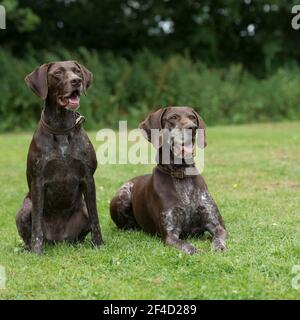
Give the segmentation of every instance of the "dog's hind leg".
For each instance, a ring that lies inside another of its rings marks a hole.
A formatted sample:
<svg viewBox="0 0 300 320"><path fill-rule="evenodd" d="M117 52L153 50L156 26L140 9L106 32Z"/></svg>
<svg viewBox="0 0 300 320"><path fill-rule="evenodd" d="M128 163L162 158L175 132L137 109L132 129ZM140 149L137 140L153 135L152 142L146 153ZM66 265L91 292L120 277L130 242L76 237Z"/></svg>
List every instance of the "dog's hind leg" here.
<svg viewBox="0 0 300 320"><path fill-rule="evenodd" d="M91 232L91 225L90 225L88 213L87 206L84 200L82 200L82 202L79 207L78 207L70 218L69 218L64 231L64 235L65 239L74 243L79 243L84 242L86 235Z"/></svg>
<svg viewBox="0 0 300 320"><path fill-rule="evenodd" d="M27 195L24 200L22 207L18 213L17 212L16 221L17 228L20 236L23 240L25 244L25 249L30 251L31 243L32 222L31 217L32 204L31 200L28 195Z"/></svg>
<svg viewBox="0 0 300 320"><path fill-rule="evenodd" d="M131 199L133 183L134 182L130 181L125 183L124 183L110 203L110 213L112 219L119 228L124 229L135 229L140 228L136 221L132 209L132 201Z"/></svg>

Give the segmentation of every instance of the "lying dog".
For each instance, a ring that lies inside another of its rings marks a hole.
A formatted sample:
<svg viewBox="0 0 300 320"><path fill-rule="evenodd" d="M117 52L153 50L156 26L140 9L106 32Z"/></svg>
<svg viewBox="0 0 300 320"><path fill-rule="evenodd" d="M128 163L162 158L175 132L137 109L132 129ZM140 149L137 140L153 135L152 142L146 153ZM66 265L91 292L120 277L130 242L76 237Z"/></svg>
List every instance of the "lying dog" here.
<svg viewBox="0 0 300 320"><path fill-rule="evenodd" d="M27 162L27 177L29 192L26 196L23 205L16 218L17 229L25 243L25 247L38 255L42 252L43 241L55 242L64 240L74 242L83 240L87 234L91 232L93 245L98 246L102 243L102 239L97 210L95 185L93 175L97 166L95 151L87 135L80 124L85 119L75 111L79 108L81 92L86 91L92 82L92 73L75 61L65 61L46 64L39 67L24 79L33 92L45 101L45 106L37 129L34 134L29 150Z"/></svg>
<svg viewBox="0 0 300 320"><path fill-rule="evenodd" d="M110 206L111 217L118 227L124 229L140 228L149 233L159 235L167 245L173 246L189 254L194 254L197 250L193 245L182 240L182 238L191 235L199 235L206 231L211 232L214 250L225 250L227 234L224 223L217 207L210 195L203 177L197 173L193 159L194 153L196 129L205 129L205 125L202 119L191 107L168 107L157 111L149 115L139 126L148 140L152 142L158 150L158 164L154 169L152 174L136 177L123 185L111 201ZM164 129L170 134L167 139L152 135L151 141L151 130ZM170 152L170 164L163 162L163 151L167 148ZM206 145L205 141L202 147Z"/></svg>

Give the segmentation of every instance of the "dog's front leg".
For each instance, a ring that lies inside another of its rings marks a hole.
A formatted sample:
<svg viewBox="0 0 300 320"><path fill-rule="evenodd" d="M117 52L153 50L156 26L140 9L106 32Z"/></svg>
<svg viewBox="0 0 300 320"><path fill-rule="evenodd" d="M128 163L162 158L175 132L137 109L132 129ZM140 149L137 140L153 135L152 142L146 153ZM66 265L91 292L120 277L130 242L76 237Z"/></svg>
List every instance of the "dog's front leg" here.
<svg viewBox="0 0 300 320"><path fill-rule="evenodd" d="M200 209L203 214L204 212L205 218L205 227L208 232L213 236L212 243L214 251L221 251L226 250L226 245L227 233L224 222L220 214L217 206L212 198L207 191L201 194L201 205Z"/></svg>
<svg viewBox="0 0 300 320"><path fill-rule="evenodd" d="M187 254L192 255L197 252L197 249L190 243L184 241L180 239L179 238L177 235L170 233L165 237L165 241L164 239L166 245L172 246L182 251Z"/></svg>
<svg viewBox="0 0 300 320"><path fill-rule="evenodd" d="M172 246L186 253L191 255L196 253L197 249L190 243L186 242L179 238L181 231L181 227L184 222L183 220L184 214L183 209L176 207L162 212L162 221L161 225L162 227L161 231L162 237L166 245Z"/></svg>
<svg viewBox="0 0 300 320"><path fill-rule="evenodd" d="M31 216L32 214L32 221L31 244L31 250L33 253L40 254L42 253L43 241L42 219L44 203L44 187L43 178L35 177L31 183L31 191L32 211Z"/></svg>
<svg viewBox="0 0 300 320"><path fill-rule="evenodd" d="M91 176L89 176L85 179L84 184L84 196L88 211L91 229L92 240L92 244L96 247L98 247L103 243L99 221L97 210L96 201L96 194L94 178Z"/></svg>

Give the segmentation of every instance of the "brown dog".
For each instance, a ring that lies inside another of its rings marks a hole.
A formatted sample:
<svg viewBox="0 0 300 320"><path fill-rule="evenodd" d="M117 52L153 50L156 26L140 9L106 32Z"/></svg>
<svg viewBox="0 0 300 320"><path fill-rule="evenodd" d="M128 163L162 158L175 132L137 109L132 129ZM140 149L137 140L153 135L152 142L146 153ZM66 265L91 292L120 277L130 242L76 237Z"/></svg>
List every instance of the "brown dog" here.
<svg viewBox="0 0 300 320"><path fill-rule="evenodd" d="M197 173L193 159L195 142L196 128L205 129L205 125L202 119L191 107L169 107L157 111L151 114L139 125L149 142L151 138L151 130L163 129L169 133L168 138L163 137L163 141L157 136L151 141L158 150L158 164L150 175L136 177L123 185L112 200L110 206L111 217L118 227L123 229L140 228L147 232L161 236L164 242L189 254L195 253L196 249L192 244L185 242L181 238L190 235L199 235L206 231L210 232L213 237L212 242L215 250L225 250L227 234L224 223L217 207L209 193L203 177ZM163 148L170 149L170 163L163 163ZM187 130L191 134L184 134ZM206 146L206 140L202 146Z"/></svg>
<svg viewBox="0 0 300 320"><path fill-rule="evenodd" d="M73 242L83 240L87 234L91 232L93 245L98 246L102 243L102 239L97 210L95 185L93 175L97 166L95 151L87 135L81 126L81 122L85 119L75 112L79 106L81 93L86 91L92 82L92 73L75 61L46 63L35 70L25 78L26 83L41 99L45 100L45 106L37 129L34 134L29 150L27 164L27 177L29 192L25 198L23 205L16 218L18 231L25 243L26 248L38 254L42 253L42 246L44 241L54 242L67 240Z"/></svg>

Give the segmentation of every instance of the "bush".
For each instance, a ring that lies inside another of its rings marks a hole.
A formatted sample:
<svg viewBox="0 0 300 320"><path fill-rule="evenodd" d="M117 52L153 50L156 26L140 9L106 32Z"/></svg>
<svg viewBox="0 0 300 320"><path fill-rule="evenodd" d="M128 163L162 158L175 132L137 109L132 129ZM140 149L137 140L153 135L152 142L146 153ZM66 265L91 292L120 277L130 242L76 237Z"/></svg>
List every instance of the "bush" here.
<svg viewBox="0 0 300 320"><path fill-rule="evenodd" d="M15 58L8 52L0 51L0 75L2 79L0 90L0 131L31 129L35 127L40 115L42 103L24 83L24 77L36 67L46 61L76 59L89 68L94 74L94 83L87 96L82 99L81 112L89 119L84 126L88 129L97 129L104 126L117 127L119 120L128 120L129 126L136 127L149 111L159 106L174 105L185 105L194 106L209 125L228 123L240 123L258 121L275 121L285 119L300 119L300 74L297 68L292 70L285 68L281 69L264 79L258 79L244 71L241 65L234 65L226 69L210 69L200 62L194 62L187 56L175 55L164 60L148 51L139 52L132 61L108 53L102 54L81 48L75 54L64 50L52 53L46 52L32 52L23 60Z"/></svg>

